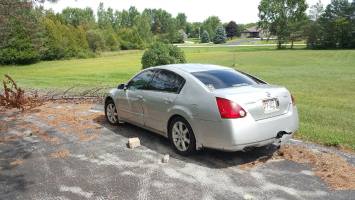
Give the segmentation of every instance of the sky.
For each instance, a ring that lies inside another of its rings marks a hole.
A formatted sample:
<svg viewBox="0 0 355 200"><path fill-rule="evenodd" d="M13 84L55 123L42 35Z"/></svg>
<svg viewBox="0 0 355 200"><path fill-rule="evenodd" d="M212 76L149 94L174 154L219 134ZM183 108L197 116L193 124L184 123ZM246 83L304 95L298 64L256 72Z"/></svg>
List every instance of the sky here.
<svg viewBox="0 0 355 200"><path fill-rule="evenodd" d="M209 16L215 15L219 17L222 22L227 22L232 20L238 23L249 23L258 21L258 7L260 0L60 0L56 3L45 2L44 7L53 9L55 12L59 12L67 7L72 7L83 8L88 7L92 8L95 12L100 2L104 3L105 8L111 7L116 10L128 9L131 6L135 6L139 11L143 11L146 8L161 8L176 16L179 12L186 13L188 22L201 22ZM319 0L306 0L309 5L313 5ZM330 3L331 0L321 0L324 6Z"/></svg>

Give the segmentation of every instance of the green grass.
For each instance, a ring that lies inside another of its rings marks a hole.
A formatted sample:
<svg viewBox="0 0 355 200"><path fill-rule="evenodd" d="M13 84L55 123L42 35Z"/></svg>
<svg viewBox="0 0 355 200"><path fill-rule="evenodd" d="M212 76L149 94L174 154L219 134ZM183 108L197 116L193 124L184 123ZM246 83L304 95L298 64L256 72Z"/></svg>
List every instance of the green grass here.
<svg viewBox="0 0 355 200"><path fill-rule="evenodd" d="M184 48L188 62L197 63L208 63L232 66L260 77L270 83L284 85L292 92L296 99L300 117L300 129L296 137L328 145L343 146L355 150L355 50L276 50L272 47L247 47L221 48ZM89 88L100 86L114 87L118 84L125 81L140 69L140 58L143 51L121 51L123 52L109 53L105 54L101 57L90 59L43 62L28 66L12 66L0 67L0 74L9 74L15 78L22 87L29 88L55 88L64 89L75 86L82 90Z"/></svg>

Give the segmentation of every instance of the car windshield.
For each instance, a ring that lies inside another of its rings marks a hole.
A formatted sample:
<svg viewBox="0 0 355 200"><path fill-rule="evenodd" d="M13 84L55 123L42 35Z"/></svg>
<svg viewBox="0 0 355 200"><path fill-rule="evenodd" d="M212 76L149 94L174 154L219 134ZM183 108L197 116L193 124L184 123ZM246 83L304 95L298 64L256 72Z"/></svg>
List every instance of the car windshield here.
<svg viewBox="0 0 355 200"><path fill-rule="evenodd" d="M233 70L211 70L209 71L193 72L192 75L194 76L207 86L210 89L221 89L233 87L239 87L243 86L254 85L258 83L251 78L243 74Z"/></svg>

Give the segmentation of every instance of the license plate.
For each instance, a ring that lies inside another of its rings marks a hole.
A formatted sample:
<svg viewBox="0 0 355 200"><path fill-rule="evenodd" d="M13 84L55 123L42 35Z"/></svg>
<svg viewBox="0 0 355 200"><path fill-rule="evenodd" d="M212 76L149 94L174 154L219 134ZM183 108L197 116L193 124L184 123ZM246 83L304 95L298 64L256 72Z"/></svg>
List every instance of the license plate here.
<svg viewBox="0 0 355 200"><path fill-rule="evenodd" d="M279 104L278 99L274 98L273 99L269 99L263 100L263 103L264 113L271 113L277 111L278 111L279 107Z"/></svg>

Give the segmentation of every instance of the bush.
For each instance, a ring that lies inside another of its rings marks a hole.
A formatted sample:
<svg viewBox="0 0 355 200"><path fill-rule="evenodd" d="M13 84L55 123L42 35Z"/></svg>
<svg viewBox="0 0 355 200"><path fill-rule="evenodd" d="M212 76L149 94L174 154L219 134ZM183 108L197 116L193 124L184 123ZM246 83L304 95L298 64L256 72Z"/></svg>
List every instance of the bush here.
<svg viewBox="0 0 355 200"><path fill-rule="evenodd" d="M87 33L87 38L90 49L95 53L99 51L101 51L105 49L105 41L102 34L99 30L89 30Z"/></svg>
<svg viewBox="0 0 355 200"><path fill-rule="evenodd" d="M226 35L225 30L223 26L218 26L216 30L215 37L213 38L213 42L216 44L221 44L226 42Z"/></svg>
<svg viewBox="0 0 355 200"><path fill-rule="evenodd" d="M35 62L39 61L39 57L40 59L38 52L32 48L28 46L24 49L20 49L16 47L11 47L5 48L0 50L0 64L7 64L5 65L12 64L18 64L22 65L35 63Z"/></svg>
<svg viewBox="0 0 355 200"><path fill-rule="evenodd" d="M141 61L143 69L154 66L170 64L183 63L187 62L186 61L184 53L177 47L169 44L158 43L154 43L149 49L145 51L142 57Z"/></svg>
<svg viewBox="0 0 355 200"><path fill-rule="evenodd" d="M8 40L6 46L5 44L3 48L0 48L0 64L21 64L21 65L34 63L38 61L40 57L38 52L34 47L32 43L30 38L29 38L24 34L21 33L13 37Z"/></svg>
<svg viewBox="0 0 355 200"><path fill-rule="evenodd" d="M207 31L206 30L204 31L203 32L201 36L201 43L209 43L210 41L209 35Z"/></svg>
<svg viewBox="0 0 355 200"><path fill-rule="evenodd" d="M31 30L37 30L38 26L35 26L35 20L29 17L28 21L23 20L24 16L22 16L17 18L13 17L9 18L7 22L6 20L1 26L2 31L0 31L1 36L0 43L0 64L31 64L37 62L40 58L37 46L40 46L34 41L38 40L37 34Z"/></svg>
<svg viewBox="0 0 355 200"><path fill-rule="evenodd" d="M146 44L145 43L140 36L136 29L132 28L124 28L120 30L119 29L118 34L120 47L122 50L139 49L144 49Z"/></svg>

